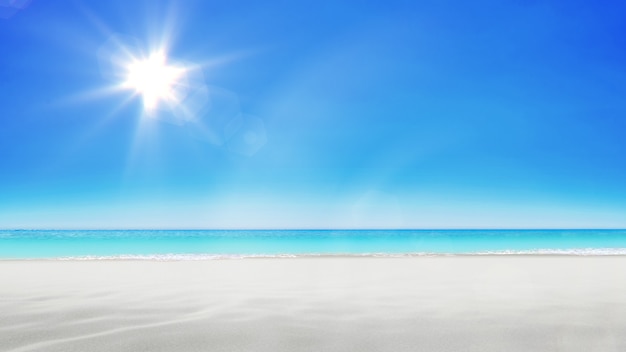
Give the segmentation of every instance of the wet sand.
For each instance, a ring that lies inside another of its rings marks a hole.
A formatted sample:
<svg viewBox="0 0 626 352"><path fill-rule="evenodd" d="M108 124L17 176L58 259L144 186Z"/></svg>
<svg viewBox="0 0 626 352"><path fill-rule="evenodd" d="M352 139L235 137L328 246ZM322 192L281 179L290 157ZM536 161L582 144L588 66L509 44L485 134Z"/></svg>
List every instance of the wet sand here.
<svg viewBox="0 0 626 352"><path fill-rule="evenodd" d="M181 261L0 261L0 351L392 351L626 351L626 257L530 256L458 256L454 257L369 258L326 257L312 258Z"/></svg>

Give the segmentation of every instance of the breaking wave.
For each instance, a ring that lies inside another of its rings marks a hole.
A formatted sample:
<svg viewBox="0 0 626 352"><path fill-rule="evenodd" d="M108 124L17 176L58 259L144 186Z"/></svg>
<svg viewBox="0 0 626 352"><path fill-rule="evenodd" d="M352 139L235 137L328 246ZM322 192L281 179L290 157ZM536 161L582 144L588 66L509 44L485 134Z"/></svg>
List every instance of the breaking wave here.
<svg viewBox="0 0 626 352"><path fill-rule="evenodd" d="M53 258L46 258L43 260L77 261L178 261L234 260L243 259L277 259L300 258L330 258L334 257L373 258L395 258L428 257L473 256L514 256L518 255L547 256L621 256L626 255L626 248L578 248L574 249L544 249L522 250L502 250L471 252L449 253L423 252L401 253L320 253L286 254L169 254L141 255L122 255L100 256L73 256Z"/></svg>

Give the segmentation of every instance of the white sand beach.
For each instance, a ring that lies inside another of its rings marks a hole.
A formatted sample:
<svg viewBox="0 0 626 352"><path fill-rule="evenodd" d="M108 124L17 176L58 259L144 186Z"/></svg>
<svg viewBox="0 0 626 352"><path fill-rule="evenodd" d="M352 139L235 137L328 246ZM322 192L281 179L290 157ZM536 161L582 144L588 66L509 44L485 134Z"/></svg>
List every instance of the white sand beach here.
<svg viewBox="0 0 626 352"><path fill-rule="evenodd" d="M29 351L439 351L604 351L626 351L626 257L521 256L374 258L325 257L319 258L182 261L0 261L0 351L22 352Z"/></svg>

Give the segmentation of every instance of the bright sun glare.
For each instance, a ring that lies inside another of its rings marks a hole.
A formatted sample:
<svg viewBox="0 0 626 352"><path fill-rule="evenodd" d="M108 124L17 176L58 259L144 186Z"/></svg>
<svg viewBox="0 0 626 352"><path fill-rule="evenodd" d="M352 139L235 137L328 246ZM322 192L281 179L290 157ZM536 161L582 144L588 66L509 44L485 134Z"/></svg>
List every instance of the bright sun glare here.
<svg viewBox="0 0 626 352"><path fill-rule="evenodd" d="M180 85L180 81L184 73L183 69L175 66L171 66L167 64L166 56L161 52L150 55L147 59L139 60L134 60L126 66L126 77L124 82L124 86L131 89L142 95L144 108L148 110L152 110L157 107L160 102L174 103L177 101L176 90L176 86Z"/></svg>

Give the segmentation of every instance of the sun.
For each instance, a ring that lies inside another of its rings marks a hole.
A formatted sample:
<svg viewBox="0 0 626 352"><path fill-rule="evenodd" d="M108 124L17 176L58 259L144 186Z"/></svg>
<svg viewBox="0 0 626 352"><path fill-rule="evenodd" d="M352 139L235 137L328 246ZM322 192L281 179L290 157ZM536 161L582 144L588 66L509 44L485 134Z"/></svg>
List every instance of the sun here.
<svg viewBox="0 0 626 352"><path fill-rule="evenodd" d="M142 96L144 108L149 111L155 110L162 101L170 104L178 102L177 90L181 84L182 76L183 78L185 69L172 65L168 65L166 56L161 52L155 52L145 59L134 59L125 66L126 73L123 87L131 89Z"/></svg>

